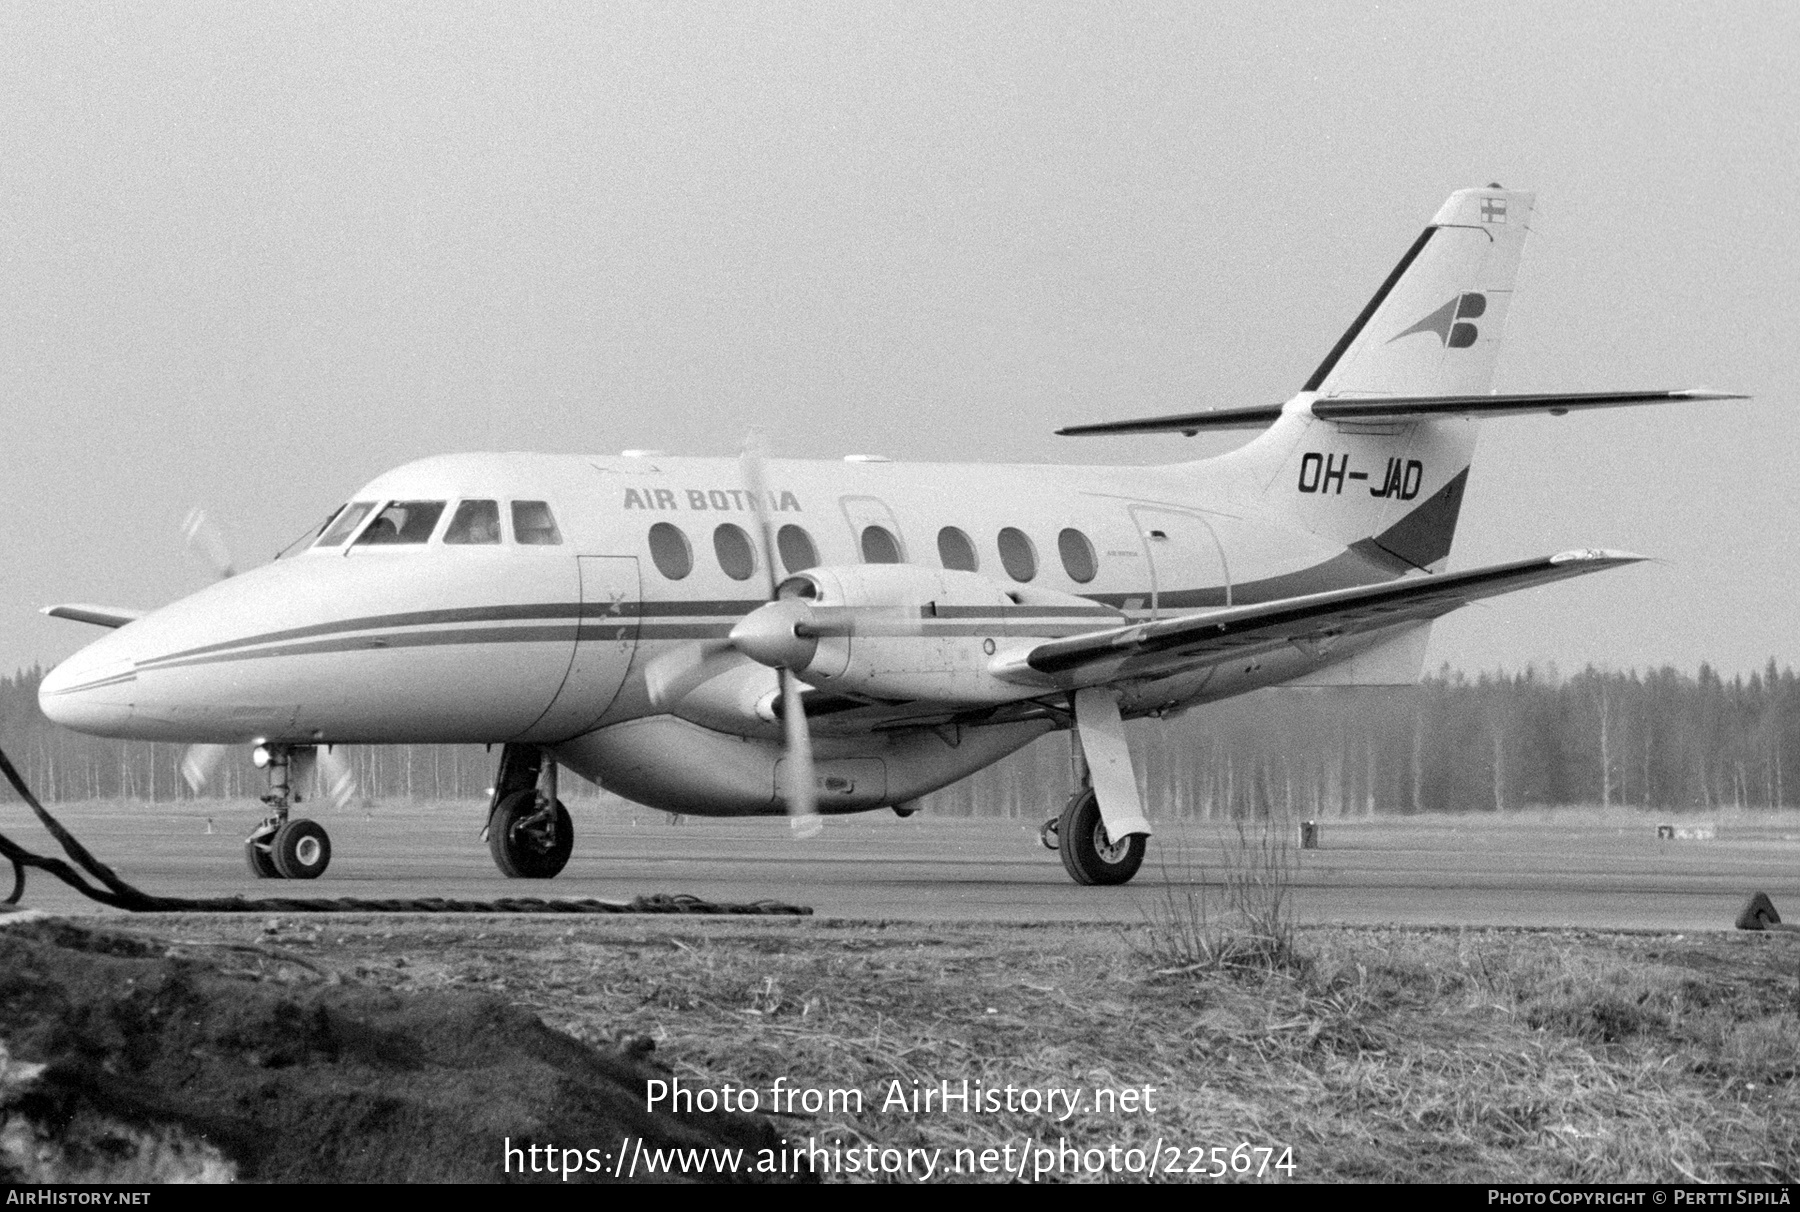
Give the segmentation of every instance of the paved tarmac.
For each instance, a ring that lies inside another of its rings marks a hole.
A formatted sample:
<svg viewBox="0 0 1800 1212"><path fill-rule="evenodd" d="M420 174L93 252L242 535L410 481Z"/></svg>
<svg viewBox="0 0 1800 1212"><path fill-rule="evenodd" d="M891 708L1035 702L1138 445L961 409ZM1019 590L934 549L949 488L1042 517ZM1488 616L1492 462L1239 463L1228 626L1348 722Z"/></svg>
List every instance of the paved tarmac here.
<svg viewBox="0 0 1800 1212"><path fill-rule="evenodd" d="M651 893L689 893L714 901L778 900L811 906L820 917L851 919L1140 922L1202 888L1216 901L1230 867L1246 863L1232 826L1163 824L1138 879L1125 888L1078 888L1037 840L1037 820L899 819L886 812L831 819L821 837L796 842L782 819L674 821L650 810L584 801L572 805L577 831L575 854L563 876L545 883L506 880L497 873L480 838L481 805L389 806L317 814L331 832L334 855L327 875L311 884L253 880L244 865L241 839L258 817L253 805L210 803L54 806L59 816L97 855L147 892L173 896L442 897L481 899L524 895L625 900ZM1687 931L1728 929L1748 894L1759 888L1800 921L1800 814L1721 821L1714 840L1658 840L1655 816L1572 812L1497 818L1402 818L1324 822L1321 848L1286 853L1296 918L1309 923L1634 928ZM108 912L41 873L32 873L25 904L54 912ZM42 854L57 850L20 804L0 805L0 831ZM1266 834L1251 829L1252 855Z"/></svg>

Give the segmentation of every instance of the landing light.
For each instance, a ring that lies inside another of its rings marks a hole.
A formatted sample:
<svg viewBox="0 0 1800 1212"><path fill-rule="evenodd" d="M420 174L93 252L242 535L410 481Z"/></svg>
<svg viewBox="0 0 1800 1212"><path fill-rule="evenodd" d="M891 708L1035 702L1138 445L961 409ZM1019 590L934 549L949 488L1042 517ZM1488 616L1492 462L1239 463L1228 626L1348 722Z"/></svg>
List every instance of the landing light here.
<svg viewBox="0 0 1800 1212"><path fill-rule="evenodd" d="M254 766L260 769L267 767L270 763L272 756L269 749L259 744L253 751L251 757Z"/></svg>

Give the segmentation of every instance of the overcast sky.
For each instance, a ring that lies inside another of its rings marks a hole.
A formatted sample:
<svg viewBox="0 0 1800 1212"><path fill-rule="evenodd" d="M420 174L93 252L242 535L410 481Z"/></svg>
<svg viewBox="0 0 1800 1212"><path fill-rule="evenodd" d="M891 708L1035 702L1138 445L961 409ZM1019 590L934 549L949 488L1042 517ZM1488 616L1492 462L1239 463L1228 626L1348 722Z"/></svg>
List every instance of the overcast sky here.
<svg viewBox="0 0 1800 1212"><path fill-rule="evenodd" d="M1665 560L1468 609L1437 625L1430 660L1466 669L1714 664L1729 673L1800 661L1795 489L1800 448L1792 391L1800 365L1798 4L1657 5L774 4L8 4L0 9L0 498L0 671L61 658L99 633L34 613L57 600L154 607L205 583L178 530L194 503L220 517L243 562L260 562L382 469L428 454L472 448L730 454L752 424L778 455L1051 462L1173 461L1227 448L1231 438L1063 439L1055 426L1202 407L1273 403L1294 392L1450 190L1494 181L1540 193L1496 386L1504 390L1711 386L1755 393L1755 401L1493 422L1483 434L1452 565L1464 566L1587 545L1632 549Z"/></svg>

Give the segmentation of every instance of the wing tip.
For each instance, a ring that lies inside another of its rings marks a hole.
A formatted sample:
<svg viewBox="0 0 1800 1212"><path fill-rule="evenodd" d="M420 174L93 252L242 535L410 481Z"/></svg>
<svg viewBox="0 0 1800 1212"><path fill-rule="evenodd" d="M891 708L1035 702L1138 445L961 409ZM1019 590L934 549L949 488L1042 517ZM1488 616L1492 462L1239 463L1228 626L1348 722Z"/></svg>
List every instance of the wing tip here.
<svg viewBox="0 0 1800 1212"><path fill-rule="evenodd" d="M1596 548L1565 550L1550 557L1549 562L1554 565L1574 563L1584 563L1608 566L1622 565L1646 561L1652 558L1641 554L1612 549Z"/></svg>
<svg viewBox="0 0 1800 1212"><path fill-rule="evenodd" d="M123 608L98 606L85 603L63 603L40 607L38 612L47 616L112 628L124 626L144 616L145 611Z"/></svg>
<svg viewBox="0 0 1800 1212"><path fill-rule="evenodd" d="M1675 391L1670 393L1672 399L1699 401L1747 400L1755 397L1745 393L1724 392L1708 388L1695 388Z"/></svg>

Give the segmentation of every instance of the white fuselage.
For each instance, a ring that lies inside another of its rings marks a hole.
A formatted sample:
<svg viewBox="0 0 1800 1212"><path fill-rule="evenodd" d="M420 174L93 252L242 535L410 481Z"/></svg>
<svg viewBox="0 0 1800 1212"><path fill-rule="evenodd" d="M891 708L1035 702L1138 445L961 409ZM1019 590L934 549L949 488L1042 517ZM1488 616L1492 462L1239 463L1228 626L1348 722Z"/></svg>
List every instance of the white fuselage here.
<svg viewBox="0 0 1800 1212"><path fill-rule="evenodd" d="M67 660L44 679L40 699L50 717L89 733L161 741L231 743L529 742L542 744L579 772L629 796L673 810L724 813L774 811L780 727L768 709L775 671L752 664L693 697L687 710L651 704L643 671L661 652L721 636L768 599L758 522L735 459L504 454L430 457L383 474L354 496L377 516L388 502L444 502L429 540L401 545L320 545L217 584L118 629ZM771 527L801 527L824 568L865 565L867 554L933 569L973 557L976 572L1024 603L1082 603L1029 621L970 612L959 642L1000 645L1182 611L1259 601L1395 576L1349 549L1260 512L1261 489L1225 460L1156 468L770 461L766 470ZM904 802L975 770L1066 721L1051 710L909 719L870 702L847 704L847 714L817 716L823 808L847 810ZM1289 679L1330 663L1317 654L1287 651L1181 685L1127 687L1126 715L1173 708ZM460 501L547 502L560 541L525 544L510 522L495 543L444 542ZM743 564L741 543L722 526L749 536L756 568ZM874 525L890 535L895 552L865 534ZM810 679L824 703L830 679Z"/></svg>

